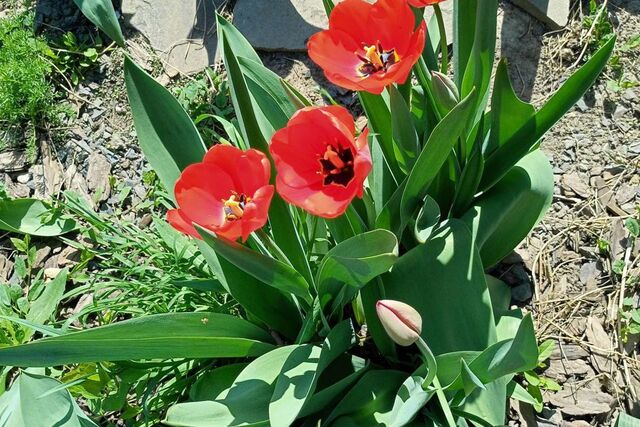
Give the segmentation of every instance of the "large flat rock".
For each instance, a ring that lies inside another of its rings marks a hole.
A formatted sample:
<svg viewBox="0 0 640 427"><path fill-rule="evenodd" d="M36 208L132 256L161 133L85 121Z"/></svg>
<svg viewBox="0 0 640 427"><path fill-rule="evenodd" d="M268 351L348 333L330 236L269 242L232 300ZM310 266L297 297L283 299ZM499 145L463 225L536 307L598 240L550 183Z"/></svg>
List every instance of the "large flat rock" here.
<svg viewBox="0 0 640 427"><path fill-rule="evenodd" d="M215 10L224 4L224 0L122 0L122 12L126 23L140 32L148 39L153 49L157 51L164 64L165 70L171 77L179 73L190 74L196 73L215 63L217 42L215 22Z"/></svg>
<svg viewBox="0 0 640 427"><path fill-rule="evenodd" d="M309 37L322 29L327 27L328 23L323 5L321 0L237 0L234 10L234 24L256 49L271 51L305 51Z"/></svg>
<svg viewBox="0 0 640 427"><path fill-rule="evenodd" d="M515 4L529 13L548 26L550 29L555 30L565 27L568 23L570 15L570 0L510 0Z"/></svg>

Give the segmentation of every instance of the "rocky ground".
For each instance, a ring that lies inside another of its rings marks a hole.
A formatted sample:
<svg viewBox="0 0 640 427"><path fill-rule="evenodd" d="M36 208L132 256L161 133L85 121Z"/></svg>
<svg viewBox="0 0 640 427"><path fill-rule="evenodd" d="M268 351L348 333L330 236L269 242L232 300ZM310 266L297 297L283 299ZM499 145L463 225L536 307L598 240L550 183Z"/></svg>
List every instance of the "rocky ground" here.
<svg viewBox="0 0 640 427"><path fill-rule="evenodd" d="M604 4L619 38L617 53L619 60L571 112L547 135L542 148L551 157L557 184L553 207L542 223L500 269L502 278L514 286L514 302L533 311L540 340L552 339L558 343L543 374L564 386L561 392L544 391L546 406L540 415L518 405L512 405L513 425L571 426L608 425L620 409L640 415L640 364L635 337L628 334L634 320L620 321L619 310L630 310L623 302L637 303L640 272L640 242L633 243L623 221L637 213L640 198L640 85L639 49L625 48L640 34L640 0L610 0ZM36 164L29 165L21 151L0 153L0 176L11 195L18 197L58 198L61 190L71 189L83 196L96 211L117 215L142 225L148 220L148 195L153 184L136 142L123 83L123 54L115 49L100 56L98 65L78 87L68 86L66 97L74 113L40 135L41 154ZM597 33L583 22L587 5L573 4L569 27L555 32L511 3L503 2L500 14L499 53L509 59L510 74L520 96L540 106L591 51L588 44ZM135 58L168 87L191 80L180 71L191 71L187 58L193 54L196 62L215 63L210 21L197 23L198 33L178 34L175 41L161 41L171 54L155 52L140 32L148 31L149 22L134 19L126 13L137 2L125 0L122 5L129 47ZM265 63L316 102L322 102L321 86L340 102L350 107L356 102L353 94L329 85L319 71L299 49L299 45L268 47L261 54ZM41 0L38 4L38 22L45 35L67 30L93 32L71 0ZM38 261L40 267L57 268L76 262L72 249L59 243L40 246ZM13 275L10 250L0 254L0 282ZM209 5L232 13L231 2L215 1ZM322 24L313 20L299 27L302 33ZM619 270L620 260L626 260L628 268ZM179 54L172 47L181 45ZM192 40L198 37L206 43Z"/></svg>

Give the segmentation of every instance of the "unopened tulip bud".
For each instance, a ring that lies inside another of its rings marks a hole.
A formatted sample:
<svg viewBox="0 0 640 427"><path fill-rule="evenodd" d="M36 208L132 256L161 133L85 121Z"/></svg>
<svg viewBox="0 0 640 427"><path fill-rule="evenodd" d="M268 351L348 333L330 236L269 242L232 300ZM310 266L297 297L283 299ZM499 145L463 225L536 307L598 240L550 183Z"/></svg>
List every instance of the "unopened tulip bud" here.
<svg viewBox="0 0 640 427"><path fill-rule="evenodd" d="M385 330L394 342L401 346L409 346L415 343L420 337L422 326L422 320L420 314L412 307L404 303L393 300L381 300L376 303L376 308L377 314Z"/></svg>
<svg viewBox="0 0 640 427"><path fill-rule="evenodd" d="M459 103L460 99L459 92L454 82L444 74L439 72L433 71L432 74L432 84L434 92L434 96L440 105L447 111L449 111Z"/></svg>

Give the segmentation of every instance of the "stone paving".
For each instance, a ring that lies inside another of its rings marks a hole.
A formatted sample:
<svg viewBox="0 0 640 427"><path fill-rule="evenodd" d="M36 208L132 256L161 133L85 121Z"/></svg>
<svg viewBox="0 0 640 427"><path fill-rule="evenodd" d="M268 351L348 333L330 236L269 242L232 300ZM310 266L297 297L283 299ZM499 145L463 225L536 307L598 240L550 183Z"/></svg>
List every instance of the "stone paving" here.
<svg viewBox="0 0 640 427"><path fill-rule="evenodd" d="M215 63L217 42L214 13L227 3L223 0L122 0L122 11L126 23L143 34L158 53L164 65L166 73L171 77L180 74L194 74ZM277 52L305 51L308 37L327 26L327 20L321 0L236 0L233 11L234 23L257 50ZM510 0L527 11L553 30L563 27L568 23L570 0ZM445 20L448 40L452 41L453 0L441 3ZM427 8L427 19L432 15L431 8Z"/></svg>

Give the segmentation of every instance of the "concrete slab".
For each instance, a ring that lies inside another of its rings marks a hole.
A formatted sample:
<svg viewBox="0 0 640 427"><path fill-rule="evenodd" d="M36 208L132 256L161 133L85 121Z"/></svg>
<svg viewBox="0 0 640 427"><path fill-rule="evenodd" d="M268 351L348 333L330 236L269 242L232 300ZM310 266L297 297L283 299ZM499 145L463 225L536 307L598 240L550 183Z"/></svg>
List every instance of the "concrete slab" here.
<svg viewBox="0 0 640 427"><path fill-rule="evenodd" d="M568 23L570 15L570 0L510 0L516 5L529 13L548 26L549 29L554 30L560 29L566 26Z"/></svg>
<svg viewBox="0 0 640 427"><path fill-rule="evenodd" d="M194 74L215 63L216 57L217 40L215 22L215 10L224 4L224 0L122 0L122 12L125 19L125 23L139 31L148 39L151 45L159 54L164 63L166 73L173 77L179 73L188 74Z"/></svg>
<svg viewBox="0 0 640 427"><path fill-rule="evenodd" d="M328 23L321 0L237 0L234 10L234 24L256 49L268 51L305 51L309 37L322 29L327 27Z"/></svg>

